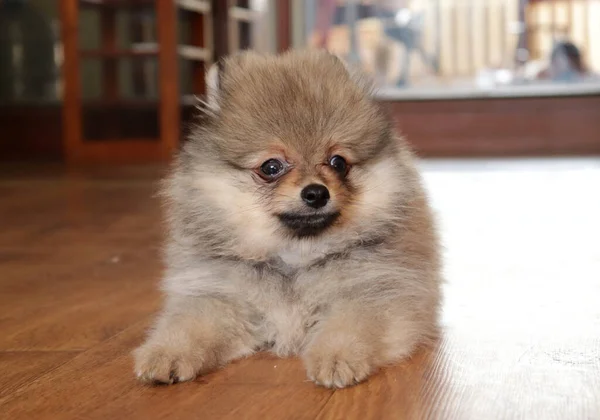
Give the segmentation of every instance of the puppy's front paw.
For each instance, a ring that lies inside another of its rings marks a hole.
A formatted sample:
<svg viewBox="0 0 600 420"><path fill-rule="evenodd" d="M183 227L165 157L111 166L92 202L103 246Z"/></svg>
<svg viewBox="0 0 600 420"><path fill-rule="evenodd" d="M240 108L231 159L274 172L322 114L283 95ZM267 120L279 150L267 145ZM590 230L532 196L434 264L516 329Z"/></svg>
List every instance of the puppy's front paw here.
<svg viewBox="0 0 600 420"><path fill-rule="evenodd" d="M374 369L367 352L359 346L357 347L332 346L331 343L314 343L307 350L303 357L308 376L314 383L330 388L342 388L356 384L366 379Z"/></svg>
<svg viewBox="0 0 600 420"><path fill-rule="evenodd" d="M192 380L203 366L202 358L200 354L195 354L190 351L174 349L166 346L151 343L147 343L136 349L134 353L136 375L141 382L151 384L172 384L180 382Z"/></svg>

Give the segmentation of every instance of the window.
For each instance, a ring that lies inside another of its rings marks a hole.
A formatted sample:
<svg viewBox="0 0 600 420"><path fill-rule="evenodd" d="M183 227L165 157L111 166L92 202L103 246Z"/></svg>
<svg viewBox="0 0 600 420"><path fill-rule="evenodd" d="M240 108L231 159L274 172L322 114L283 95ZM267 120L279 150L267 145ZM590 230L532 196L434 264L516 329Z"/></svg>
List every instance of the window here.
<svg viewBox="0 0 600 420"><path fill-rule="evenodd" d="M371 74L376 80L381 95L398 97L546 95L600 92L600 25L600 0L433 0L361 1L309 0L304 4L304 44L315 47L324 46Z"/></svg>

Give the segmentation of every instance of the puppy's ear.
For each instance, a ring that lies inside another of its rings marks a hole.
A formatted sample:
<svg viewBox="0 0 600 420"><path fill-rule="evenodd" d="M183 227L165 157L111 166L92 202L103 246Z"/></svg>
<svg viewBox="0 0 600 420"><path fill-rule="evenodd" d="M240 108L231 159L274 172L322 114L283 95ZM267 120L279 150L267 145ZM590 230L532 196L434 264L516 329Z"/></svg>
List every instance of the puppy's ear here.
<svg viewBox="0 0 600 420"><path fill-rule="evenodd" d="M206 104L211 111L216 112L220 111L220 103L221 97L222 83L221 79L223 72L223 63L220 59L218 62L211 65L206 75L206 79L207 99Z"/></svg>
<svg viewBox="0 0 600 420"><path fill-rule="evenodd" d="M242 51L223 57L213 64L211 66L206 74L205 82L206 80L207 99L206 104L211 111L216 112L220 110L225 88L224 84L226 71L228 76L229 76L232 71L238 70L245 60L251 57L251 53L247 51Z"/></svg>
<svg viewBox="0 0 600 420"><path fill-rule="evenodd" d="M329 52L331 57L338 62L338 64L344 67L351 81L364 90L369 93L372 93L373 86L373 82L364 72L358 65L349 62L345 60L341 57L336 54Z"/></svg>

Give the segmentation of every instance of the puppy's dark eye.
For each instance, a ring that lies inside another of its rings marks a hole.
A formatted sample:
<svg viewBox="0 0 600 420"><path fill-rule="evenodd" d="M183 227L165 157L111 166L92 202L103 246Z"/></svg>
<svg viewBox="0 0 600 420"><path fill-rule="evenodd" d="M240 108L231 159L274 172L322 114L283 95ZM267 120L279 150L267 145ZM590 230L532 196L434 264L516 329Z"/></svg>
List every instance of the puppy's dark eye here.
<svg viewBox="0 0 600 420"><path fill-rule="evenodd" d="M330 159L329 164L336 172L342 175L345 175L347 171L348 167L347 163L344 158L338 155L335 155Z"/></svg>
<svg viewBox="0 0 600 420"><path fill-rule="evenodd" d="M280 161L276 159L270 159L263 163L260 168L260 175L264 178L268 180L275 179L283 173L285 169L285 165Z"/></svg>

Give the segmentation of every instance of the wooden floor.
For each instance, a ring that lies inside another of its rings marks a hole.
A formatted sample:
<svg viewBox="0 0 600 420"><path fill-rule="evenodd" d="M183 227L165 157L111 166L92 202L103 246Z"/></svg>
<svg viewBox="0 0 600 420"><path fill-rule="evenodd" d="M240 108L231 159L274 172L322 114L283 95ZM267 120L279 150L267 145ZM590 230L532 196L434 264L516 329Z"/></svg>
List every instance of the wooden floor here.
<svg viewBox="0 0 600 420"><path fill-rule="evenodd" d="M426 179L441 220L447 259L443 337L435 350L419 353L411 360L381 372L356 388L334 391L318 388L306 380L301 362L262 355L239 362L195 382L169 387L143 387L134 380L130 352L138 343L160 301L155 287L161 275L159 203L154 196L159 168L100 169L81 171L42 167L4 167L0 173L0 417L8 419L149 419L153 418L310 419L600 419L600 160L503 162L424 162Z"/></svg>

